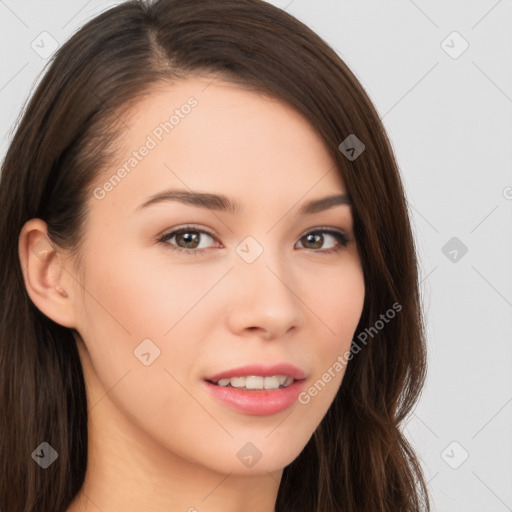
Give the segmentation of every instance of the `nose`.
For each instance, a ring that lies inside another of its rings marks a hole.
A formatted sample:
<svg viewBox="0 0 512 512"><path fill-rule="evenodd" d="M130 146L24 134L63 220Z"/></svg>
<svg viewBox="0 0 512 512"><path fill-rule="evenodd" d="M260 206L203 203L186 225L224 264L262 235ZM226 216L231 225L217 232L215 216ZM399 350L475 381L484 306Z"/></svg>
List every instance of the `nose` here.
<svg viewBox="0 0 512 512"><path fill-rule="evenodd" d="M271 258L266 250L255 262L247 263L242 260L237 262L231 276L231 287L228 292L227 317L228 327L233 333L243 336L250 336L259 335L265 339L276 339L284 336L290 331L299 327L303 319L302 312L303 305L296 291L298 284L290 267L279 263L279 257Z"/></svg>

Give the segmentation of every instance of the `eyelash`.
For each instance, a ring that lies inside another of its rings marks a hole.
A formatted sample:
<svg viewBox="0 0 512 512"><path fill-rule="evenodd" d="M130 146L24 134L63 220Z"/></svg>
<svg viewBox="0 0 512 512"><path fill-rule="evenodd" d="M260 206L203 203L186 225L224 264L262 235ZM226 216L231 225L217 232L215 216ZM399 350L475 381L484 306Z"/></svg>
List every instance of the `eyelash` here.
<svg viewBox="0 0 512 512"><path fill-rule="evenodd" d="M198 256L204 254L209 249L186 249L171 245L167 241L182 233L192 232L205 234L216 240L218 235L216 233L201 229L196 228L192 226L185 226L164 234L158 239L158 243L163 243L173 251L190 256ZM299 240L311 234L326 233L333 236L339 243L333 248L325 250L316 250L312 249L313 252L317 252L321 254L331 254L336 253L347 247L349 240L345 234L325 227L320 227L313 230L306 232Z"/></svg>

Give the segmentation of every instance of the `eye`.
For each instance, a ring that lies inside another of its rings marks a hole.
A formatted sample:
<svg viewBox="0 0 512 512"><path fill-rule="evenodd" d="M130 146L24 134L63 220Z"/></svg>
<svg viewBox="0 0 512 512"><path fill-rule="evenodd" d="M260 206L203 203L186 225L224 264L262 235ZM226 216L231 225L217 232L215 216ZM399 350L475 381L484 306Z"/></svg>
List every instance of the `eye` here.
<svg viewBox="0 0 512 512"><path fill-rule="evenodd" d="M331 254L340 251L348 245L349 241L348 237L343 233L330 229L322 228L318 228L313 231L311 231L302 236L299 241L306 240L306 244L313 244L315 249L322 246L326 238L325 234L327 234L327 239L334 239L335 241L334 245L321 251L313 251L325 254Z"/></svg>
<svg viewBox="0 0 512 512"><path fill-rule="evenodd" d="M173 250L188 255L198 255L206 252L204 246L200 247L201 238L208 237L215 240L215 235L205 230L201 230L190 226L185 226L161 236L158 241L166 244ZM174 239L176 239L174 243L170 244L168 242Z"/></svg>
<svg viewBox="0 0 512 512"><path fill-rule="evenodd" d="M208 239L217 240L217 234L190 226L185 226L162 235L157 241L163 243L172 250L182 254L195 256L204 254L210 246L204 244L201 246L202 239ZM299 240L305 249L311 249L308 247L304 247L303 239L306 245L313 244L312 251L323 254L330 254L340 251L348 245L349 241L348 237L342 232L326 228L318 228L305 234ZM320 250L316 250L324 245L325 240L331 240L331 246L326 249Z"/></svg>

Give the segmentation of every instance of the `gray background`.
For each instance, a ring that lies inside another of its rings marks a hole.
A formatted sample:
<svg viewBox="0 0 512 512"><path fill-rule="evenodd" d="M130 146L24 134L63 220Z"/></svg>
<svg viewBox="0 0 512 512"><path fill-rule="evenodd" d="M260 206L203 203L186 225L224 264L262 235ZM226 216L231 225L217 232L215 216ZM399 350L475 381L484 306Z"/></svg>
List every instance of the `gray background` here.
<svg viewBox="0 0 512 512"><path fill-rule="evenodd" d="M423 301L429 339L429 375L421 400L404 430L421 458L431 492L434 511L494 512L512 510L512 336L512 211L512 114L512 1L341 0L278 0L271 2L301 19L330 43L357 76L372 99L388 130L404 179L420 259ZM33 1L0 0L0 153L3 158L10 139L10 130L48 60L41 52L51 49L51 37L60 45L92 16L119 2L75 0ZM461 55L465 40L469 46Z"/></svg>

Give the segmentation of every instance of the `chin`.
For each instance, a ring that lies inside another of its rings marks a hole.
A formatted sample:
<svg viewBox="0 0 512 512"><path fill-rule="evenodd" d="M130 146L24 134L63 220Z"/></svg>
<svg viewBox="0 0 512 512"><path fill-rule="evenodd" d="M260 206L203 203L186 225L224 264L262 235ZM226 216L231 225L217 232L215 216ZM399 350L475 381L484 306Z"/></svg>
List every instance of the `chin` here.
<svg viewBox="0 0 512 512"><path fill-rule="evenodd" d="M282 471L287 466L293 462L301 453L303 446L299 446L295 443L292 445L285 445L282 443L269 441L269 438L265 439L251 441L249 440L241 442L239 437L234 443L237 447L232 451L228 448L231 453L217 457L211 456L219 462L214 469L222 473L229 473L243 476L264 474ZM264 435L269 435L267 431ZM211 467L211 460L209 464Z"/></svg>

